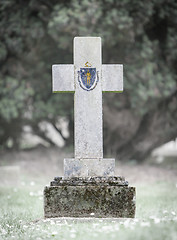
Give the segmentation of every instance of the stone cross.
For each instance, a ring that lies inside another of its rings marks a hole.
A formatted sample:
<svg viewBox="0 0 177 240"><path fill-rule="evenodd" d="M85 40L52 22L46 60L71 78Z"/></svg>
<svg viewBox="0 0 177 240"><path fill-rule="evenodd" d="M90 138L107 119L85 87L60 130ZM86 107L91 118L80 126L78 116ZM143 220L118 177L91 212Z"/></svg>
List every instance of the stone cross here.
<svg viewBox="0 0 177 240"><path fill-rule="evenodd" d="M113 159L103 159L103 141L102 98L102 92L123 92L123 65L115 64L102 64L101 37L74 37L74 64L58 64L52 66L53 91L54 93L63 92L74 92L74 114L75 150L75 159L64 159L64 178L75 177L85 177L100 176L105 177L110 176L114 176L115 160Z"/></svg>

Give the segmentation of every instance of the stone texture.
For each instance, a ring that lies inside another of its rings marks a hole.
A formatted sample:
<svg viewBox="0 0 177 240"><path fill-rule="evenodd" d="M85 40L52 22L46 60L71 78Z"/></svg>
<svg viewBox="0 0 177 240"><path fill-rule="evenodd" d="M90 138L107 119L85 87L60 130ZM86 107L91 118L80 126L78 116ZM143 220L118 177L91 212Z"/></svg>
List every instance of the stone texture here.
<svg viewBox="0 0 177 240"><path fill-rule="evenodd" d="M107 176L114 175L114 170L112 170L114 160L110 161L110 168L107 163L103 158L103 143L102 108L102 91L115 91L119 92L123 90L123 66L114 64L102 64L101 37L74 37L74 65L70 64L61 64L52 66L53 91L56 92L74 92L74 119L75 136L74 140L75 158L76 163L71 175L76 174L75 176L92 176L96 175L99 176L107 174ZM98 71L98 76L99 80L95 88L90 91L86 91L81 88L78 79L78 71L85 66L87 62ZM67 176L73 165L73 161L65 161L66 165L65 167ZM89 164L88 159L95 159L95 166L92 161ZM88 164L88 166L81 161L85 159ZM101 160L99 168L97 162ZM104 160L105 166L102 164ZM77 166L78 171L75 170Z"/></svg>
<svg viewBox="0 0 177 240"><path fill-rule="evenodd" d="M114 177L114 159L103 159L103 138L102 115L102 91L119 92L123 91L123 65L102 65L101 46L101 38L97 37L76 37L74 40L74 65L53 65L53 91L58 92L74 92L74 101L75 155L75 159L65 159L64 166L64 178L57 177L51 182L51 186L44 187L44 211L45 217L92 217L117 218L131 218L135 216L135 187L128 187L128 183L123 177ZM83 90L79 82L78 73L81 68L89 67L96 68L97 76L97 83L95 88L90 91Z"/></svg>
<svg viewBox="0 0 177 240"><path fill-rule="evenodd" d="M75 91L74 82L74 65L72 64L60 64L58 65L52 65L52 88L53 92L73 92Z"/></svg>
<svg viewBox="0 0 177 240"><path fill-rule="evenodd" d="M115 64L103 64L102 67L102 91L105 92L122 92L123 90L123 65Z"/></svg>
<svg viewBox="0 0 177 240"><path fill-rule="evenodd" d="M103 143L102 120L102 98L101 79L98 83L94 90L88 91L83 90L80 86L78 79L78 71L86 65L84 64L88 62L98 71L100 79L101 65L101 38L97 37L75 37L74 40L74 55L75 77L76 89L74 99L74 104L75 112L74 110L75 142L75 158L81 159L98 158L103 158Z"/></svg>
<svg viewBox="0 0 177 240"><path fill-rule="evenodd" d="M115 177L85 177L87 178L79 177L74 177L70 178L62 177L56 177L55 176L54 181L53 180L50 184L50 186L86 186L90 185L99 186L128 186L128 182L127 181L126 182L124 177L117 177L113 176Z"/></svg>
<svg viewBox="0 0 177 240"><path fill-rule="evenodd" d="M51 186L45 187L44 192L44 211L45 217L101 217L132 218L135 216L135 188L127 186L128 182L122 181L122 183L127 185L120 185L121 183L120 179L116 180L107 179L107 181L101 181L96 180L91 183L87 184L87 180L81 180L80 183L84 182L84 186L79 184L71 185L71 180L58 180L58 186ZM110 185L104 185L109 182ZM56 180L53 182L57 182ZM72 181L75 182L75 180Z"/></svg>
<svg viewBox="0 0 177 240"><path fill-rule="evenodd" d="M66 178L71 177L78 177L105 176L114 176L115 163L115 159L64 159L64 175Z"/></svg>

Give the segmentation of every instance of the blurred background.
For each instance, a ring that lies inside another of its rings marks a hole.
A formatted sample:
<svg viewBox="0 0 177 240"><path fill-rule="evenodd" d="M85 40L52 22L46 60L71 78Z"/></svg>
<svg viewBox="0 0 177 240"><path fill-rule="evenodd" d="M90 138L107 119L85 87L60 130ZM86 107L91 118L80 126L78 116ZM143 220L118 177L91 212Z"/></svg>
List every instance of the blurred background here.
<svg viewBox="0 0 177 240"><path fill-rule="evenodd" d="M177 147L175 141L177 134L177 36L177 4L175 0L167 0L137 1L125 0L120 1L112 0L74 0L70 1L48 0L1 0L0 5L0 150L2 155L6 152L27 150L39 147L43 149L55 147L69 153L72 158L74 141L73 136L74 127L73 110L73 94L52 94L51 65L55 63L62 64L73 63L73 37L78 36L100 36L102 40L103 63L119 63L124 65L124 92L120 94L108 93L103 94L104 152L105 156L114 157L119 160L133 160L137 162L141 162L150 157L156 156L157 161L163 161L164 156L170 155L177 160ZM167 143L164 149L153 150Z"/></svg>
<svg viewBox="0 0 177 240"><path fill-rule="evenodd" d="M0 234L3 239L55 239L74 239L82 239L117 239L117 235L124 239L148 239L176 239L177 233L177 211L176 207L177 191L177 56L177 0L171 0L69 0L0 0L0 207ZM83 225L77 229L77 225L56 228L55 224L50 226L40 225L36 219L43 219L43 191L45 184L49 184L53 177L63 175L63 159L74 157L74 105L72 93L52 94L51 64L73 64L73 40L75 36L100 36L102 40L103 64L124 64L124 93L103 93L104 153L104 157L116 158L116 170L115 175L124 176L136 190L136 225L130 225L130 229L125 221L125 228L117 226L113 231L113 237L111 228L94 227L88 224L88 232ZM94 237L96 233L99 229L98 237Z"/></svg>

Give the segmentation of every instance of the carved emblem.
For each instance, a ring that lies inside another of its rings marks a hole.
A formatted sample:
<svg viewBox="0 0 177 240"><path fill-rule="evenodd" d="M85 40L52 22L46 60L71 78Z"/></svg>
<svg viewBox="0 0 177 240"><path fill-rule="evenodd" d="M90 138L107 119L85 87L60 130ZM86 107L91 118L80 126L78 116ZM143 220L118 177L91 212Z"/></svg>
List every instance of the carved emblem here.
<svg viewBox="0 0 177 240"><path fill-rule="evenodd" d="M99 80L98 73L98 71L96 71L96 68L92 68L90 63L88 62L86 62L84 68L80 68L80 71L78 71L78 80L81 87L83 89L87 91L93 90L96 86Z"/></svg>

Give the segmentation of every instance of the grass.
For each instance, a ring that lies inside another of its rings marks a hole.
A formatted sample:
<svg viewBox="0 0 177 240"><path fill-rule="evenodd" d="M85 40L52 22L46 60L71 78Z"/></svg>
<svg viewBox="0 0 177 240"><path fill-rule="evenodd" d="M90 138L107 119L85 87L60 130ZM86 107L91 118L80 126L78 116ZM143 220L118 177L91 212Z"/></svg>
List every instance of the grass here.
<svg viewBox="0 0 177 240"><path fill-rule="evenodd" d="M22 185L17 188L9 187L0 187L0 239L33 239L37 240L42 239L59 239L64 240L75 239L79 240L82 239L86 240L95 239L129 239L144 240L148 239L162 240L166 239L175 240L177 239L177 188L176 183L168 182L158 182L151 184L146 183L137 185L137 203L136 218L133 220L122 220L118 222L113 219L112 221L106 223L103 219L95 220L91 222L78 222L66 221L43 220L43 193L42 193L44 185L40 182L39 184L32 182L27 181L22 183Z"/></svg>

